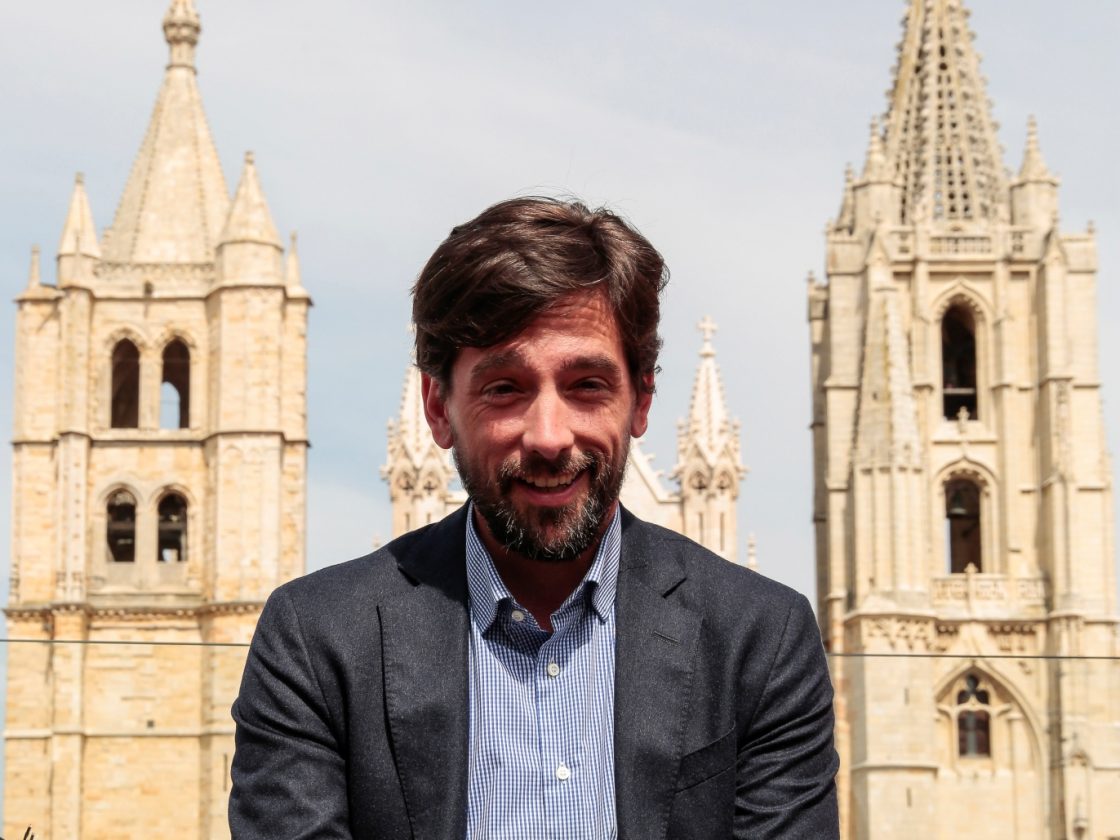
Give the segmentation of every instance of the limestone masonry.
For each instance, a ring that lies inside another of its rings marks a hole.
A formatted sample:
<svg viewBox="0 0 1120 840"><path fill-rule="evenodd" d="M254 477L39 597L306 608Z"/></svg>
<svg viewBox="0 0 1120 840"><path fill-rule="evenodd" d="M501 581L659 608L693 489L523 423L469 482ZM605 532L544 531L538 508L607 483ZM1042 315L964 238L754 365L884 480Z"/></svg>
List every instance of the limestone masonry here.
<svg viewBox="0 0 1120 840"><path fill-rule="evenodd" d="M80 175L76 181L58 248L56 285L43 285L35 253L27 287L17 300L11 594L6 614L9 637L65 644L9 644L3 836L20 837L29 823L38 839L227 837L228 768L233 748L231 710L244 661L244 647L202 647L178 643L246 643L269 591L304 571L306 458L306 320L310 299L301 285L294 245L285 256L249 154L232 203L199 99L193 55L201 27L191 0L174 0L162 24L171 56L150 123L111 226L99 240Z"/></svg>
<svg viewBox="0 0 1120 840"><path fill-rule="evenodd" d="M1094 233L1062 233L1058 221L1058 181L1044 163L1033 120L1018 176L1007 173L961 0L911 0L883 126L873 122L863 172L847 174L840 212L827 233L827 283L809 282L808 301L812 362L818 615L834 668L843 833L852 840L900 838L1112 838L1120 835L1120 644L1115 598L1111 467L1106 454L1097 363L1096 252ZM1028 658L1040 656L1113 656L1113 661Z"/></svg>

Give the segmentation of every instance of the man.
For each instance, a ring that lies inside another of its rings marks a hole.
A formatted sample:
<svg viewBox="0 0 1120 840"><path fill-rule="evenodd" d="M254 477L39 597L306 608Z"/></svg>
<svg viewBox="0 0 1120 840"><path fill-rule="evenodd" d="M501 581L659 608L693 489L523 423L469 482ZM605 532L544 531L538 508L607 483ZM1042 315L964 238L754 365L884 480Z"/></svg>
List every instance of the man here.
<svg viewBox="0 0 1120 840"><path fill-rule="evenodd" d="M229 818L234 838L697 838L836 838L832 689L813 615L804 597L722 559L675 533L638 521L617 503L631 435L643 435L654 389L664 261L646 240L612 213L548 199L526 198L500 203L451 233L422 271L413 290L417 356L427 419L437 444L451 450L471 503L441 522L403 536L372 555L311 574L277 589L262 612L233 712L238 727Z"/></svg>

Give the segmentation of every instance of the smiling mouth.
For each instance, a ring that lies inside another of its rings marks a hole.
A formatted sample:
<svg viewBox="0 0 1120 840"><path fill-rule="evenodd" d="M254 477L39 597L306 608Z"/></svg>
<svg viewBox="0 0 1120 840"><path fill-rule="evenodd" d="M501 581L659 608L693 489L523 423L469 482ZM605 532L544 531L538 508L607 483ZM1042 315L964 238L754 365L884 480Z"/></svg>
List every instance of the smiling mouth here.
<svg viewBox="0 0 1120 840"><path fill-rule="evenodd" d="M537 477L531 476L521 477L520 480L524 483L538 490L553 490L566 488L574 482L582 473L582 471L554 476L543 476Z"/></svg>

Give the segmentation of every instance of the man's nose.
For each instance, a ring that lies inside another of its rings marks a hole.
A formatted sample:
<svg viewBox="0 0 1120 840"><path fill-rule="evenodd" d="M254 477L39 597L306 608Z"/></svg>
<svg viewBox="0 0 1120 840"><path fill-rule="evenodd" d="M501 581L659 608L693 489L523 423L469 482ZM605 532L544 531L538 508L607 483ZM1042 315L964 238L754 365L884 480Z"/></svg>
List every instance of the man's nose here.
<svg viewBox="0 0 1120 840"><path fill-rule="evenodd" d="M574 445L571 411L562 398L554 392L541 392L533 401L526 414L522 444L527 451L537 453L549 460L557 458Z"/></svg>

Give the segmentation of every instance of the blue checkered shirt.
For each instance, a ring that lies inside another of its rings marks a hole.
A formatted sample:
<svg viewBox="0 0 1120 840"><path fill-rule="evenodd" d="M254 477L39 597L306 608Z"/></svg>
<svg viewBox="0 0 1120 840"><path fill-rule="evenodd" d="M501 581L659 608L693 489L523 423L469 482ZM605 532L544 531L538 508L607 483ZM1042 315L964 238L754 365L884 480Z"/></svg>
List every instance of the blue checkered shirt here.
<svg viewBox="0 0 1120 840"><path fill-rule="evenodd" d="M620 519L617 512L603 537L593 563L580 585L551 616L553 634L544 632L530 613L517 603L501 579L475 529L472 510L467 519L466 558L471 624L469 655L470 742L467 840L612 840L617 837L614 768L615 599L620 555Z"/></svg>

